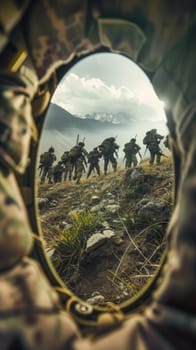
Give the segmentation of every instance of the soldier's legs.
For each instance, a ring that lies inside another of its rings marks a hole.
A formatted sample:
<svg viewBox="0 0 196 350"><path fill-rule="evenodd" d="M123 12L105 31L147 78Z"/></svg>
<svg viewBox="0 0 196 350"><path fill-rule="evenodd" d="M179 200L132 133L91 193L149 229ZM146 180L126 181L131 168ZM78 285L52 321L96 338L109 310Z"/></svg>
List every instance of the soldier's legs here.
<svg viewBox="0 0 196 350"><path fill-rule="evenodd" d="M72 176L72 172L73 170L71 166L68 171L68 178L71 182Z"/></svg>
<svg viewBox="0 0 196 350"><path fill-rule="evenodd" d="M157 153L156 156L156 163L159 164L160 164L161 157L160 153Z"/></svg>
<svg viewBox="0 0 196 350"><path fill-rule="evenodd" d="M48 168L44 167L42 173L41 179L41 183L42 185L45 181L46 176L48 172Z"/></svg>
<svg viewBox="0 0 196 350"><path fill-rule="evenodd" d="M76 179L76 183L79 184L80 182L80 180L82 176L82 170L78 170L77 172Z"/></svg>
<svg viewBox="0 0 196 350"><path fill-rule="evenodd" d="M149 160L150 165L153 165L155 158L155 153L151 151L150 152L150 162Z"/></svg>
<svg viewBox="0 0 196 350"><path fill-rule="evenodd" d="M125 167L127 168L131 167L131 159L130 158L126 158Z"/></svg>
<svg viewBox="0 0 196 350"><path fill-rule="evenodd" d="M104 173L106 176L108 167L109 162L109 158L107 157L108 158L104 158Z"/></svg>
<svg viewBox="0 0 196 350"><path fill-rule="evenodd" d="M116 171L117 167L117 163L116 158L112 155L111 154L110 159L111 163L114 171Z"/></svg>
<svg viewBox="0 0 196 350"><path fill-rule="evenodd" d="M138 162L137 159L135 155L132 156L132 161L134 166L137 166Z"/></svg>
<svg viewBox="0 0 196 350"><path fill-rule="evenodd" d="M98 175L100 176L100 167L98 163L96 163L95 162L94 167L96 170Z"/></svg>
<svg viewBox="0 0 196 350"><path fill-rule="evenodd" d="M48 168L48 181L49 179L48 183L51 184L52 182L53 172L52 171L52 167Z"/></svg>
<svg viewBox="0 0 196 350"><path fill-rule="evenodd" d="M93 170L94 166L92 163L90 163L87 175L87 179L91 174L92 170Z"/></svg>
<svg viewBox="0 0 196 350"><path fill-rule="evenodd" d="M68 171L65 167L64 176L64 181L68 180L67 179Z"/></svg>

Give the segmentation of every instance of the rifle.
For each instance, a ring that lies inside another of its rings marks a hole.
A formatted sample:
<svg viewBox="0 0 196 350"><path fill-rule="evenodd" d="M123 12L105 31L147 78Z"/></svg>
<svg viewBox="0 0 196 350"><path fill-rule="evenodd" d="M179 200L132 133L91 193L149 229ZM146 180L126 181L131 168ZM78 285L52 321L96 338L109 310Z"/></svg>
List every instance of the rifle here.
<svg viewBox="0 0 196 350"><path fill-rule="evenodd" d="M142 159L142 156L139 150L138 153L141 159Z"/></svg>
<svg viewBox="0 0 196 350"><path fill-rule="evenodd" d="M159 155L164 156L162 157L170 158L167 156L161 151L160 153L159 151Z"/></svg>
<svg viewBox="0 0 196 350"><path fill-rule="evenodd" d="M146 145L146 147L143 157L145 157L146 152L148 148L148 145Z"/></svg>
<svg viewBox="0 0 196 350"><path fill-rule="evenodd" d="M79 134L77 134L76 143L76 145L78 145L79 139Z"/></svg>

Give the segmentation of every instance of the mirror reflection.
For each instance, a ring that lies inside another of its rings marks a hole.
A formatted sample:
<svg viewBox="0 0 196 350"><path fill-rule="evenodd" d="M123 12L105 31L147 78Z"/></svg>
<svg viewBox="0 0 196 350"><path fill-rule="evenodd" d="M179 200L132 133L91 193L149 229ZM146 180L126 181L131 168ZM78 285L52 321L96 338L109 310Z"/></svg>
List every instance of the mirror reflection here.
<svg viewBox="0 0 196 350"><path fill-rule="evenodd" d="M165 247L165 232L171 211L173 172L168 133L163 105L158 99L148 78L138 66L128 59L120 55L107 53L99 53L85 58L73 67L59 83L47 114L39 149L39 159L37 179L38 183L38 204L42 229L47 248L46 251L60 277L75 294L92 304L104 304L109 301L119 304L135 295L155 274Z"/></svg>

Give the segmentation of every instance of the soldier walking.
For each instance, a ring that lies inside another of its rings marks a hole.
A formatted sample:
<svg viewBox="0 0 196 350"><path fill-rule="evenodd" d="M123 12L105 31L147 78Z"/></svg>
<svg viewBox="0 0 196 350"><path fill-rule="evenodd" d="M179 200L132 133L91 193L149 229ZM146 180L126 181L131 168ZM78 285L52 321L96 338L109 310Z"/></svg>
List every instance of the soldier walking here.
<svg viewBox="0 0 196 350"><path fill-rule="evenodd" d="M40 165L42 170L41 179L41 183L42 185L45 181L46 175L48 178L48 183L52 183L52 177L53 173L52 168L53 163L56 161L56 156L54 153L55 151L53 147L50 147L48 151L49 152L44 152L40 157Z"/></svg>
<svg viewBox="0 0 196 350"><path fill-rule="evenodd" d="M117 157L118 156L117 151L119 148L119 146L115 143L115 139L114 137L110 137L110 138L105 139L99 147L99 149L103 156L104 160L104 174L106 175L107 173L109 162L112 164L112 167L115 172L117 168L117 161L115 157L115 156Z"/></svg>
<svg viewBox="0 0 196 350"><path fill-rule="evenodd" d="M129 141L131 142L126 143L124 146L123 152L125 153L125 157L124 157L126 161L125 162L125 167L128 168L126 167L130 168L132 165L132 163L134 167L135 166L139 163L138 162L136 155L139 154L140 158L142 158L140 151L141 147L140 146L136 144L136 140L137 139L133 138Z"/></svg>
<svg viewBox="0 0 196 350"><path fill-rule="evenodd" d="M80 182L80 180L82 176L85 171L85 168L84 163L86 166L86 161L84 156L82 155L80 155L75 161L75 169L74 180L76 180L76 184L79 184Z"/></svg>
<svg viewBox="0 0 196 350"><path fill-rule="evenodd" d="M71 181L72 177L73 168L73 164L70 157L69 156L69 151L65 151L62 156L61 159L63 163L64 167L64 179L66 182L67 178Z"/></svg>
<svg viewBox="0 0 196 350"><path fill-rule="evenodd" d="M62 181L62 176L64 169L63 163L64 162L60 161L57 163L58 164L54 166L53 171L53 178L55 183L58 183Z"/></svg>
<svg viewBox="0 0 196 350"><path fill-rule="evenodd" d="M97 147L95 147L90 153L89 151L88 157L87 155L89 166L88 172L87 174L87 178L89 177L94 169L96 170L98 175L100 176L100 170L99 161L102 155L101 152L99 152Z"/></svg>
<svg viewBox="0 0 196 350"><path fill-rule="evenodd" d="M156 163L159 164L161 164L160 163L162 152L159 146L160 142L165 137L157 133L157 129L153 129L147 132L146 131L146 135L143 140L143 144L147 145L146 146L146 149L148 149L150 153L150 162L149 160L150 165L153 165L156 157Z"/></svg>

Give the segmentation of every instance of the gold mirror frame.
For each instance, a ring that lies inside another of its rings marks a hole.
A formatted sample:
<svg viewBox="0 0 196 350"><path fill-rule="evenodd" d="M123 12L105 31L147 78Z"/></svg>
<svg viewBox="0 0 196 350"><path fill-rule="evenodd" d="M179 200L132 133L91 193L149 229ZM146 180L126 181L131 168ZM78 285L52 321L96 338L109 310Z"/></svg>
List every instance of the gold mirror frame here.
<svg viewBox="0 0 196 350"><path fill-rule="evenodd" d="M119 306L109 302L106 306L93 306L85 302L76 296L73 292L69 290L61 279L45 252L45 247L39 216L37 202L37 185L35 180L37 171L38 144L33 144L32 142L30 151L31 157L31 166L27 168L25 175L21 178L18 179L29 216L34 238L34 248L31 256L39 262L45 274L56 291L59 295L63 307L69 310L78 323L82 325L95 326L99 325L99 318L104 314L112 312L117 312L118 315L127 315L134 312L134 313L147 305L151 300L153 292L161 282L161 273L166 261L166 250L163 254L159 266L154 276L135 296L128 300L123 302ZM48 84L44 86L43 93L38 94L45 99L46 93L50 90L49 98L47 102L47 108L54 92L57 84L70 68L74 66L81 59L74 59L71 63L60 68L57 72L57 79L53 75ZM39 140L40 138L47 110L46 108L43 113L36 117L35 119L39 134ZM96 51L90 54L98 52L112 52L106 49Z"/></svg>

